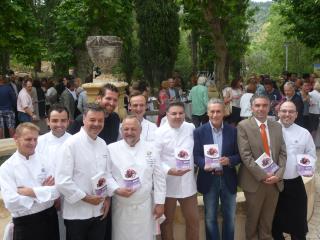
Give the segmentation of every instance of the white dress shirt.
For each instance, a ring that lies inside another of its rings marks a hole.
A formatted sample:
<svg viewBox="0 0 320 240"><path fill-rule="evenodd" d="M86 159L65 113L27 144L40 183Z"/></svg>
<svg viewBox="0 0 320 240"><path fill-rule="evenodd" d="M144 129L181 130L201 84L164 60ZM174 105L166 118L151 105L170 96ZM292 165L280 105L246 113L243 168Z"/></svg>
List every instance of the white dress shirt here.
<svg viewBox="0 0 320 240"><path fill-rule="evenodd" d="M287 128L282 125L282 129L284 140L286 145L287 153L287 159L286 166L283 178L286 179L292 179L298 177L299 175L296 168L297 164L297 154L307 154L311 156L317 160L315 145L312 138L311 134L305 129L301 127L296 124L293 124Z"/></svg>
<svg viewBox="0 0 320 240"><path fill-rule="evenodd" d="M320 94L317 90L313 90L313 91L309 93L310 98L309 105L309 113L316 114L320 114Z"/></svg>
<svg viewBox="0 0 320 240"><path fill-rule="evenodd" d="M55 170L58 158L60 157L59 155L61 152L61 148L66 140L72 135L66 132L65 133L64 135L59 138L58 138L52 134L52 131L49 132L43 135L39 136L37 145L36 150L38 152L45 156L46 156L46 161L48 161L49 166L52 171L53 175L55 174Z"/></svg>
<svg viewBox="0 0 320 240"><path fill-rule="evenodd" d="M240 115L242 117L250 117L252 116L250 100L253 95L253 93L247 93L243 94L240 100L240 106L241 110Z"/></svg>
<svg viewBox="0 0 320 240"><path fill-rule="evenodd" d="M6 207L10 212L13 217L20 217L40 212L53 206L54 200L58 198L59 194L55 186L42 186L43 181L49 176L50 169L44 158L45 157L38 153L34 154L27 159L17 151L10 157L10 158L1 165L0 170L0 184L2 196ZM35 198L18 194L16 189L19 187L28 187L32 188L35 194Z"/></svg>
<svg viewBox="0 0 320 240"><path fill-rule="evenodd" d="M25 108L29 108L33 113L34 109L31 96L27 91L25 88L22 88L18 95L17 104L17 110L25 113Z"/></svg>
<svg viewBox="0 0 320 240"><path fill-rule="evenodd" d="M63 202L63 218L71 220L74 219L89 219L89 218L101 216L101 211L102 203L96 206L82 201L83 198L87 195L94 195L94 190L92 184L92 178L103 171L107 176L107 182L108 188L116 184L110 173L110 155L105 141L98 137L94 140L87 135L86 131L82 128L78 133L70 137L64 144L61 150L62 154L58 161L55 174L57 188L64 197Z"/></svg>
<svg viewBox="0 0 320 240"><path fill-rule="evenodd" d="M166 173L172 168L176 168L175 149L178 148L188 150L190 154L190 166L191 170L182 176L177 176L167 175L167 190L166 197L179 198L185 198L193 195L197 192L194 173L193 147L194 145L193 132L195 128L193 124L185 122L177 129L171 127L167 121L164 125L159 127L156 132L156 136L155 145L156 149L159 153L163 168Z"/></svg>

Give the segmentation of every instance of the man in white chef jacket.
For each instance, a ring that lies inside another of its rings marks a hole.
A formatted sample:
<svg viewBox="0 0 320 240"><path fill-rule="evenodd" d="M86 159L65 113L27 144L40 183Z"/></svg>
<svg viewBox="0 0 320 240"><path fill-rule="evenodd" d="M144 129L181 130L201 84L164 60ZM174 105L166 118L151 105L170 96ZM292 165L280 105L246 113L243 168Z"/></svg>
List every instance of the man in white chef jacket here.
<svg viewBox="0 0 320 240"><path fill-rule="evenodd" d="M301 240L306 239L306 235L308 231L307 218L307 197L302 177L300 175L297 170L297 166L298 154L306 154L306 156L310 156L316 160L316 149L311 135L308 130L299 126L294 123L298 114L295 104L289 100L281 104L279 112L280 124L281 122L283 135L287 151L287 159L286 166L283 178L284 184L284 190L280 193L274 218L272 230L273 238L276 240L280 240L284 239L283 233L287 233L291 235L291 239L296 240Z"/></svg>
<svg viewBox="0 0 320 240"><path fill-rule="evenodd" d="M37 146L36 151L46 156L46 160L51 167L53 174L55 169L57 161L61 154L61 149L64 143L71 135L68 133L66 131L69 124L69 114L67 108L62 105L55 104L51 106L48 112L48 116L47 123L51 130L51 131L39 137ZM60 199L56 203L56 207L58 211L59 227L60 236L60 240L66 239L66 233L61 211L60 210Z"/></svg>
<svg viewBox="0 0 320 240"><path fill-rule="evenodd" d="M58 161L55 174L57 188L63 196L62 210L66 228L67 235L67 239L74 240L103 240L105 235L106 227L106 216L109 210L110 200L105 191L99 191L98 187L107 185L107 188L111 188L115 183L110 173L110 157L106 142L97 136L103 128L105 115L103 108L96 103L89 103L85 109L83 120L84 125L79 132L69 138L64 144L62 150L62 157Z"/></svg>
<svg viewBox="0 0 320 240"><path fill-rule="evenodd" d="M165 213L166 219L161 225L161 235L163 240L173 239L173 225L176 206L177 201L179 201L182 212L186 222L186 234L185 239L190 240L195 240L199 239L199 216L197 204L197 192L194 172L193 149L194 145L193 132L195 128L193 124L185 122L185 112L183 103L177 102L172 102L168 107L166 115L168 121L157 129L156 134L155 146L160 155L162 166L167 176L166 180L167 186L165 206Z"/></svg>
<svg viewBox="0 0 320 240"><path fill-rule="evenodd" d="M12 215L14 227L13 239L18 240L41 240L45 239L52 240L59 240L59 231L57 214L54 206L54 200L60 197L56 188L49 164L43 156L35 151L39 132L39 128L35 125L31 123L22 123L16 129L16 133L14 137L17 147L17 151L5 162L0 166L0 184L2 197L6 207Z"/></svg>
<svg viewBox="0 0 320 240"><path fill-rule="evenodd" d="M141 133L140 138L148 142L153 142L155 139L155 132L157 128L156 124L151 122L148 120L144 118L144 116L146 112L147 106L147 102L145 96L143 95L139 92L130 95L129 106L130 113L134 115L138 118L141 123L142 130Z"/></svg>
<svg viewBox="0 0 320 240"><path fill-rule="evenodd" d="M159 157L151 144L140 138L141 130L141 124L137 117L131 115L126 117L123 121L121 128L123 140L108 145L112 161L112 174L117 183L111 190L114 192L112 207L112 240L123 240L127 239L138 240L153 240L155 228L155 223L154 219L161 217L164 211L164 206L166 190L166 185L165 174L160 165Z"/></svg>

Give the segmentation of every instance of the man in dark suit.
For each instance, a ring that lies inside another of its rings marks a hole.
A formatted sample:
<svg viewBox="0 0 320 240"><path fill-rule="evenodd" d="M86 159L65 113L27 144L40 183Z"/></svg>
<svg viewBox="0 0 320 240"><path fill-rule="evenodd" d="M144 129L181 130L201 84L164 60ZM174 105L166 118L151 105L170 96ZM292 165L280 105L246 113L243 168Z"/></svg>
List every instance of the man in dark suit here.
<svg viewBox="0 0 320 240"><path fill-rule="evenodd" d="M246 230L246 239L251 240L262 239L269 240L273 239L271 231L273 218L275 211L279 194L283 189L283 183L282 178L284 173L286 162L286 148L283 137L281 125L277 122L267 120L267 115L270 109L270 101L268 97L264 95L253 95L250 101L253 117L242 121L238 125L238 145L242 163L239 169L239 186L243 189L246 200L247 209ZM266 172L255 162L265 152L280 168L274 172Z"/></svg>
<svg viewBox="0 0 320 240"><path fill-rule="evenodd" d="M74 120L75 116L74 117L75 112L77 96L76 97L75 87L76 87L75 83L73 79L69 79L71 80L68 80L65 90L62 93L60 97L60 102L63 106L67 108L68 111L70 116L70 120Z"/></svg>
<svg viewBox="0 0 320 240"><path fill-rule="evenodd" d="M223 240L234 240L234 224L236 204L237 182L237 176L235 166L240 163L240 157L238 152L237 139L237 132L235 128L227 124L223 124L224 110L224 104L222 100L218 99L211 99L208 103L207 111L210 121L198 128L194 132L194 160L199 169L197 180L197 187L199 192L203 194L205 213L206 240L220 240L220 235L217 220L218 207L220 197L223 218L222 235ZM206 163L204 153L204 147L212 144L217 144L219 151L219 159L222 169L214 168Z"/></svg>
<svg viewBox="0 0 320 240"><path fill-rule="evenodd" d="M295 104L298 115L295 121L296 124L302 127L304 126L303 115L304 105L303 101L301 97L295 90L295 86L294 82L289 81L284 84L284 92L286 99L286 100L291 101Z"/></svg>

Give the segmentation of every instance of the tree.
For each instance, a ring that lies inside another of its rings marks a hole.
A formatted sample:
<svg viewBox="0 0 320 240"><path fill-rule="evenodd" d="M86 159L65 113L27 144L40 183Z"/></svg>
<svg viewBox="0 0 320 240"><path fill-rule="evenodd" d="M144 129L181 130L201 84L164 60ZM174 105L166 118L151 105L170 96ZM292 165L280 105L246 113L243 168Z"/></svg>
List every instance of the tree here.
<svg viewBox="0 0 320 240"><path fill-rule="evenodd" d="M135 8L137 17L137 21L139 25L138 31L139 47L138 51L141 65L146 79L152 87L156 84L158 84L172 74L178 51L179 39L179 27L178 8L173 0L135 0Z"/></svg>
<svg viewBox="0 0 320 240"><path fill-rule="evenodd" d="M284 22L288 23L289 26L286 32L287 34L296 36L299 40L305 44L310 47L320 47L320 32L317 31L320 25L320 14L319 16L320 8L320 1L316 0L277 0L278 4L279 2L280 13L284 18Z"/></svg>
<svg viewBox="0 0 320 240"><path fill-rule="evenodd" d="M1 68L1 72L5 73L9 66L9 54L16 54L19 59L24 63L31 66L43 53L43 44L40 37L38 36L41 25L39 21L35 18L33 10L33 3L29 1L17 1L3 0L0 5L0 36Z"/></svg>
<svg viewBox="0 0 320 240"><path fill-rule="evenodd" d="M105 0L97 1L85 0L81 1L75 0L64 0L55 9L51 15L54 20L55 26L53 38L49 46L49 54L55 64L58 75L64 75L69 67L74 66L79 76L79 71L87 66L87 73L91 72L92 63L89 60L85 45L86 38L91 35L115 35L121 37L124 43L123 59L127 61L124 65L128 67L128 61L132 61L132 57L128 57L131 51L130 44L132 44L132 12L133 8L131 0ZM86 73L85 71L81 77L85 77ZM60 71L57 67L61 67ZM127 67L125 71L129 71ZM130 69L131 73L134 70Z"/></svg>
<svg viewBox="0 0 320 240"><path fill-rule="evenodd" d="M186 12L193 17L189 17L191 27L194 23L201 33L209 34L212 39L212 44L215 55L215 67L216 85L220 91L228 79L229 65L230 63L234 68L233 75L239 75L240 70L239 63L245 52L249 41L247 34L248 22L252 16L253 12L248 10L249 4L249 0L231 0L227 1L219 0L185 0L181 2L184 4Z"/></svg>

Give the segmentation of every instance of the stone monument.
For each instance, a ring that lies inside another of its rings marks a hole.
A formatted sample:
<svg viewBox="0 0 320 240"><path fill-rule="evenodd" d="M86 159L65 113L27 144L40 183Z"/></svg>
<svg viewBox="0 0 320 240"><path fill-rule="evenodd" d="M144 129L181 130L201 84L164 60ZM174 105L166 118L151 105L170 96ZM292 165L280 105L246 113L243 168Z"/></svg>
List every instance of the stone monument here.
<svg viewBox="0 0 320 240"><path fill-rule="evenodd" d="M94 102L100 88L107 83L110 83L114 85L118 88L120 93L117 111L122 119L126 115L126 111L124 108L124 90L128 83L121 81L111 73L113 68L117 63L121 55L122 49L122 42L120 38L115 36L89 36L86 41L86 45L88 50L88 53L91 59L95 66L99 67L101 71L101 75L93 79L93 83L88 83L81 85L87 92L88 102Z"/></svg>

